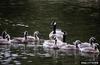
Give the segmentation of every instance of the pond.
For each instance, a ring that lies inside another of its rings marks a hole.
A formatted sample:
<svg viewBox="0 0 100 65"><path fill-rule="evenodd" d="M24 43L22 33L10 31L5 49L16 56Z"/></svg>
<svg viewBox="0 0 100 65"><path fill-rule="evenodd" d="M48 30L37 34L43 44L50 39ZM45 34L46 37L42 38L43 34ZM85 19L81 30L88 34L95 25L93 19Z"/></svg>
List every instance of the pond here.
<svg viewBox="0 0 100 65"><path fill-rule="evenodd" d="M11 0L7 1L1 1L0 4L0 33L1 35L2 31L7 31L11 36L11 40L13 37L22 36L23 36L23 32L26 31L30 32L29 33L29 35L33 35L34 31L38 31L40 32L40 36L38 36L42 39L49 39L48 36L49 34L52 30L50 24L53 21L51 20L55 20L57 23L57 28L62 29L62 30L67 32L68 34L66 39L68 44L69 42L71 45L74 41L78 39L82 41L83 42L88 42L88 39L93 36L94 37L96 38L98 43L99 43L100 37L100 31L99 29L100 23L97 18L99 17L95 16L91 16L95 14L96 16L95 10L91 11L91 9L86 9L75 6L68 2L64 1L45 1L28 0L24 1L22 0L17 2L16 0ZM42 65L40 64L45 65L80 65L80 62L83 61L87 60L88 61L98 61L99 55L100 54L88 54L72 52L63 52L52 50L48 52L50 53L46 53L42 47L41 47L35 51L34 52L34 47L24 49L24 47L23 45L20 49L18 45L18 48L16 48L12 46L0 46L0 61L1 65ZM4 58L3 58L2 54L5 54L12 55L12 57ZM7 58L9 61L6 62ZM74 4L77 2L73 3ZM6 64L7 63L9 64Z"/></svg>

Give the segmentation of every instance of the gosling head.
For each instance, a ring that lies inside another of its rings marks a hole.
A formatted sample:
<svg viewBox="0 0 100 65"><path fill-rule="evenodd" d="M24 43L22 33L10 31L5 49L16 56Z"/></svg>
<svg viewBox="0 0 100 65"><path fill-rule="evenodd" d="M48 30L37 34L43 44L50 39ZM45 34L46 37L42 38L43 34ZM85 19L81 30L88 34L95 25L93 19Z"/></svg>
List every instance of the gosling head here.
<svg viewBox="0 0 100 65"><path fill-rule="evenodd" d="M96 43L96 38L95 37L91 37L89 40L89 42L92 46L93 43Z"/></svg>
<svg viewBox="0 0 100 65"><path fill-rule="evenodd" d="M76 47L77 48L78 48L78 44L81 44L81 41L80 40L76 40L74 43Z"/></svg>
<svg viewBox="0 0 100 65"><path fill-rule="evenodd" d="M35 31L34 34L34 35L38 35L39 33L39 31Z"/></svg>
<svg viewBox="0 0 100 65"><path fill-rule="evenodd" d="M34 33L34 37L37 38L40 33L38 32L40 31L35 31Z"/></svg>

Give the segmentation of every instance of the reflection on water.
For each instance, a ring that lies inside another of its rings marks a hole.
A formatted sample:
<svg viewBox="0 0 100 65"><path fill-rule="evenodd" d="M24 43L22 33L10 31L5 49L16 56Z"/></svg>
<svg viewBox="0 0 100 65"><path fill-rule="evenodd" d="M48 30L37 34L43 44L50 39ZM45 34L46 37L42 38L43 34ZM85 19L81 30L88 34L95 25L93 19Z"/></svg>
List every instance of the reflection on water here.
<svg viewBox="0 0 100 65"><path fill-rule="evenodd" d="M73 65L80 65L80 62L84 61L89 62L89 61L93 62L94 61L98 61L98 55L100 54L82 53L78 52L78 51L58 50L49 49L48 51L45 51L45 49L43 49L43 47L39 45L39 47L37 44L37 48L34 49L35 46L27 45L26 48L24 44L16 44L16 46L14 45L4 45L0 46L0 64L3 65L30 65L28 64L33 65L41 65L39 64L46 65L44 64L48 65L52 64L53 65L70 65L68 64Z"/></svg>

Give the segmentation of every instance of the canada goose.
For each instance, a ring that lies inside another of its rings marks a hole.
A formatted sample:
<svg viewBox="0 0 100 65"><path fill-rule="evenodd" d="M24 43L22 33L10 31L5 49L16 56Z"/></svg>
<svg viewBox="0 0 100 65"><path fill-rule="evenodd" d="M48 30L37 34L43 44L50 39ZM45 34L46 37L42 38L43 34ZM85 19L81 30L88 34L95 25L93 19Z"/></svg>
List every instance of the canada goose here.
<svg viewBox="0 0 100 65"><path fill-rule="evenodd" d="M64 39L63 38L63 34L64 34L61 29L56 29L56 25L57 27L56 22L54 22L52 23L53 29L53 30L54 31L50 32L49 37L51 39L53 39L54 35L55 36L60 40Z"/></svg>

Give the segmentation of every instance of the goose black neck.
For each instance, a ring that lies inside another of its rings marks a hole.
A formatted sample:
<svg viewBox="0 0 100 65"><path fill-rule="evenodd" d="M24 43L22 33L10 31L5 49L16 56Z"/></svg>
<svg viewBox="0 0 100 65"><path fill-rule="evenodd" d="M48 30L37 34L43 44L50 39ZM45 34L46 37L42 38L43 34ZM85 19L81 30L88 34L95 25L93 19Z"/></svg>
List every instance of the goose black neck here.
<svg viewBox="0 0 100 65"><path fill-rule="evenodd" d="M24 34L25 39L27 39L28 33L29 32L25 31Z"/></svg>
<svg viewBox="0 0 100 65"><path fill-rule="evenodd" d="M57 40L55 38L55 46L57 44Z"/></svg>
<svg viewBox="0 0 100 65"><path fill-rule="evenodd" d="M63 42L66 42L66 36L65 31L63 37Z"/></svg>
<svg viewBox="0 0 100 65"><path fill-rule="evenodd" d="M53 34L56 34L56 25L53 25Z"/></svg>

